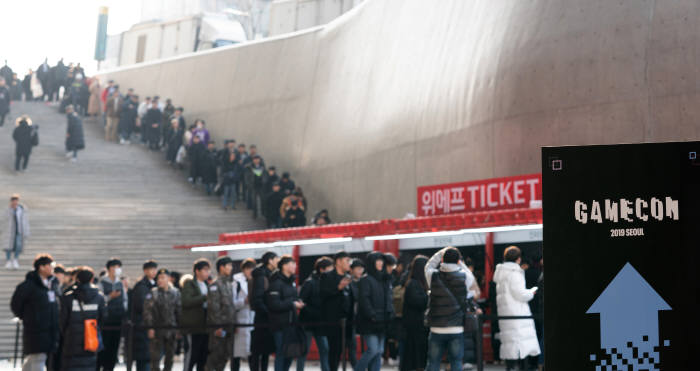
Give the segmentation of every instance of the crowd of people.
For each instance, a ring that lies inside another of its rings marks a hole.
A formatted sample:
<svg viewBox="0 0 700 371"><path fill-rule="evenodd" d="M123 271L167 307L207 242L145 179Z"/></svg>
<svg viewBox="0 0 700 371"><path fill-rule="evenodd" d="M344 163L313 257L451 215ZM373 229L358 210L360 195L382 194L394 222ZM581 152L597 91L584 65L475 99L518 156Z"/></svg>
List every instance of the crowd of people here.
<svg viewBox="0 0 700 371"><path fill-rule="evenodd" d="M292 179L288 171L279 175L275 166L267 166L255 143L247 147L245 143L237 143L235 139L223 140L223 146L219 147L208 131L205 120L196 118L190 126L185 120L183 107L174 105L171 99L162 99L158 96L141 98L131 88L123 92L115 81L109 81L104 89L99 88L99 81L95 80L90 86L91 96L99 94L99 104L98 111L104 114L105 140L126 145L139 142L153 151L163 151L166 162L175 168L181 169L188 168L187 181L196 187L201 186L207 194L220 196L223 210L236 209L238 202L244 202L247 209L252 211L253 218L264 216L270 228L307 226L306 212L308 205L302 189ZM321 210L310 220L315 226L331 223L327 210Z"/></svg>
<svg viewBox="0 0 700 371"><path fill-rule="evenodd" d="M163 100L158 96L141 98L130 88L124 92L111 80L103 88L98 78L87 77L79 63L64 65L63 60L51 67L46 60L35 71L30 70L22 82L6 63L0 70L0 127L4 124L12 100L57 102L60 111L67 113L66 157L76 163L78 151L85 148L82 117L96 117L104 124L105 140L122 144L140 143L154 151L163 151L166 162L178 169L188 168L187 180L194 186L201 186L207 194L220 196L223 210L236 209L238 202L243 202L254 218L263 215L269 228L292 227L331 224L328 210L323 209L309 219L307 215L308 204L303 192L287 171L279 174L275 166L267 166L256 145L247 146L232 139L226 139L220 148L211 136L203 119L197 119L189 126L183 115L184 107L176 107L170 99ZM16 146L15 172L26 171L32 149L39 144L38 127L27 114L16 118L13 136Z"/></svg>
<svg viewBox="0 0 700 371"><path fill-rule="evenodd" d="M395 365L389 360L397 359L400 370L439 370L445 352L452 371L476 360L475 336L479 336L474 315L481 314L479 285L473 274L473 264L454 247L445 247L430 257L417 255L407 264L389 253L371 252L364 259L354 258L342 250L331 257L318 257L311 273L298 288L296 259L267 251L259 261L245 259L236 266L228 256L219 257L214 266L202 258L194 262L192 274L183 276L158 267L155 261L143 263L143 277L131 287L119 259L111 257L98 277L90 267L67 268L55 264L49 255L41 254L34 260L34 269L16 289L11 306L13 313L24 321L25 370L44 370L37 365L49 364L51 370L94 369L112 370L117 360L120 341L126 334L126 349L139 370L158 369L162 359L165 370L170 370L179 339L184 339L186 370L222 370L229 361L233 370L239 370L241 359L247 359L251 370L267 370L269 355L275 354L274 370L288 370L295 359L298 371L303 370L312 338L318 347L322 370L337 370L344 356L355 370L379 370L385 357L387 365ZM532 277L519 248L512 246L504 251L504 262L496 267L492 291L496 303L491 305L492 313L502 316L528 316L542 308L531 310L529 302L542 303L537 288L543 285L543 275L537 275L537 287L527 283ZM537 368L542 338L541 320L504 320L494 323L500 328L494 338L500 342L498 349L509 370L529 370ZM30 232L27 209L20 203L19 195L12 195L3 225L8 226L7 269L18 269L17 259ZM356 359L357 334L366 346L360 358ZM95 347L88 347L89 332L98 337ZM94 320L95 331L86 331L87 319ZM124 332L128 323L134 327Z"/></svg>
<svg viewBox="0 0 700 371"><path fill-rule="evenodd" d="M274 354L275 371L288 370L293 360L297 360L297 370L303 370L311 339L317 342L322 370L337 370L346 350L355 370L380 370L385 341L395 316L393 286L401 287L405 292L403 318L411 336L405 336L401 370L420 369L439 370L443 354L447 353L452 369L462 369L465 315L478 312L468 291L474 279L457 249L451 247L441 250L431 258L416 256L403 276L396 274L396 257L378 252L369 253L364 262L341 251L330 257L317 258L313 272L298 290L296 283L296 261L290 256L266 252L259 263L252 259L241 261L238 273L234 274L234 262L227 256L219 257L213 267L206 259L195 260L192 274L179 277L151 260L143 264L143 276L132 288L123 273L120 259L110 258L98 277L90 266L67 268L55 263L49 254L39 254L34 261L34 269L16 289L11 304L12 312L24 322L23 342L26 370L61 369L113 369L116 363L124 324L130 322L135 328L125 332L129 351L138 370L171 370L179 338L186 339L185 370L222 370L229 361L233 370L240 369L241 359L247 359L251 370L267 370L269 355ZM361 335L366 347L360 359L355 360L355 334ZM423 314L427 309L427 322L423 323Z"/></svg>

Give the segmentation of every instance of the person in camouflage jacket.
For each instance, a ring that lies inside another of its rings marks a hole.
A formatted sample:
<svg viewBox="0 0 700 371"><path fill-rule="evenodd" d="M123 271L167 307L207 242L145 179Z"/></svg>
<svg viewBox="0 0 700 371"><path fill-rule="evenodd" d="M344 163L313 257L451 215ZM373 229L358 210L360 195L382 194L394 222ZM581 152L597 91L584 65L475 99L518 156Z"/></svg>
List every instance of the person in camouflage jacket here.
<svg viewBox="0 0 700 371"><path fill-rule="evenodd" d="M232 358L234 332L235 312L233 297L232 272L233 268L233 261L227 256L223 256L216 260L216 266L218 274L218 278L209 288L207 298L207 324L210 330L209 343L209 354L207 361L206 370L223 371L228 360Z"/></svg>
<svg viewBox="0 0 700 371"><path fill-rule="evenodd" d="M149 347L152 371L159 371L161 355L165 354L163 371L172 371L174 354L176 345L176 340L178 333L176 329L161 329L157 327L168 326L177 326L181 308L180 303L181 303L179 291L170 284L170 273L165 269L160 269L157 274L156 279L157 286L153 288L146 298L143 315L143 323L145 327L155 327L148 329Z"/></svg>

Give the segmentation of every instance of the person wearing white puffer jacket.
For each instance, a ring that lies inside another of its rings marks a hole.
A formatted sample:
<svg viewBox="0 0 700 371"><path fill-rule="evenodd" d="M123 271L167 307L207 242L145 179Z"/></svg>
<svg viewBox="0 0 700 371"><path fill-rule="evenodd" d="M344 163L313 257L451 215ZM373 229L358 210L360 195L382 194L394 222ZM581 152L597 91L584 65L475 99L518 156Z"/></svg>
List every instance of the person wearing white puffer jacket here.
<svg viewBox="0 0 700 371"><path fill-rule="evenodd" d="M497 307L499 316L532 316L528 303L534 297L537 287L526 289L524 271L520 268L521 252L517 246L509 246L504 253L504 263L496 265L494 280L497 286ZM507 370L529 370L530 366L524 361L528 358L540 355L540 349L533 319L525 319L523 320L499 320L500 331L499 336L501 342L500 355L506 362Z"/></svg>

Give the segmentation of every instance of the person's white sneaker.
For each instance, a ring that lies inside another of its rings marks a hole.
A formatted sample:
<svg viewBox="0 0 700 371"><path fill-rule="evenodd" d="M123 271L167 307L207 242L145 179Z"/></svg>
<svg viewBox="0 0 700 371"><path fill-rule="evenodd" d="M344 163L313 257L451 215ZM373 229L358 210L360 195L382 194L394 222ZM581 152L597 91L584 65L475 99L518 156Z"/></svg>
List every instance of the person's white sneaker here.
<svg viewBox="0 0 700 371"><path fill-rule="evenodd" d="M474 368L474 366L472 364L468 363L464 363L463 366L463 371L473 370Z"/></svg>
<svg viewBox="0 0 700 371"><path fill-rule="evenodd" d="M119 143L121 144L125 144L125 140L122 138L121 137Z"/></svg>
<svg viewBox="0 0 700 371"><path fill-rule="evenodd" d="M72 156L72 152L67 152L66 154L66 158L70 158Z"/></svg>
<svg viewBox="0 0 700 371"><path fill-rule="evenodd" d="M12 261L12 265L15 270L19 269L20 267L17 259L15 259Z"/></svg>
<svg viewBox="0 0 700 371"><path fill-rule="evenodd" d="M12 266L12 261L10 260L8 260L5 266L6 269L12 269L13 265Z"/></svg>
<svg viewBox="0 0 700 371"><path fill-rule="evenodd" d="M76 163L77 162L77 158L75 157L73 157L69 160L73 163Z"/></svg>

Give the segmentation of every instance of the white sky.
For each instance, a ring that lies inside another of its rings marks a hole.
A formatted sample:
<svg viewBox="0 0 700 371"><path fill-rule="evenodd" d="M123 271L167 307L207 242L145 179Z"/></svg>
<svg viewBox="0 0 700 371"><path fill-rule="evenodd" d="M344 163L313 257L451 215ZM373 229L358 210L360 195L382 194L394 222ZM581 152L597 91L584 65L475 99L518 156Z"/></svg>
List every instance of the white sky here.
<svg viewBox="0 0 700 371"><path fill-rule="evenodd" d="M29 68L36 69L47 57L49 65L54 66L62 56L66 65L70 62L80 62L88 75L96 71L96 62L94 56L99 6L109 6L108 34L116 34L126 30L140 20L141 0L0 0L0 66L6 58L9 66L23 79Z"/></svg>

